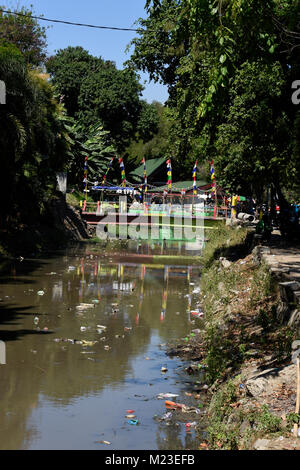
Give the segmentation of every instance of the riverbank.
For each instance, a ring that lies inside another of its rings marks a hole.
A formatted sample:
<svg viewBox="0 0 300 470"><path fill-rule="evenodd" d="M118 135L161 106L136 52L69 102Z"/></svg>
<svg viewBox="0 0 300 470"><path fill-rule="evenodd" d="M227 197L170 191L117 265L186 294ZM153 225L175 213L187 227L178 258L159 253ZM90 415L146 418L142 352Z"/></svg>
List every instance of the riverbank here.
<svg viewBox="0 0 300 470"><path fill-rule="evenodd" d="M172 349L171 353L192 361L195 367L203 371L200 395L204 393L208 403L205 418L208 438L201 442L199 448L232 450L237 449L300 449L300 440L292 435L291 430L300 417L295 413L297 371L291 359L293 341L299 338L299 325L288 321L289 302L284 297L278 276L280 269L276 271L258 255L258 248L252 249L253 235L243 228L224 227L208 242L200 261L203 267L200 285L199 303L205 316L196 319L190 335ZM203 422L198 428L203 430Z"/></svg>
<svg viewBox="0 0 300 470"><path fill-rule="evenodd" d="M86 225L82 219L78 208L67 203L63 195L59 193L47 201L43 215L37 219L28 223L21 223L16 216L15 223L11 223L9 228L0 230L0 258L25 257L27 256L38 255L46 251L52 250L65 249L70 242L78 242L89 239L89 236Z"/></svg>

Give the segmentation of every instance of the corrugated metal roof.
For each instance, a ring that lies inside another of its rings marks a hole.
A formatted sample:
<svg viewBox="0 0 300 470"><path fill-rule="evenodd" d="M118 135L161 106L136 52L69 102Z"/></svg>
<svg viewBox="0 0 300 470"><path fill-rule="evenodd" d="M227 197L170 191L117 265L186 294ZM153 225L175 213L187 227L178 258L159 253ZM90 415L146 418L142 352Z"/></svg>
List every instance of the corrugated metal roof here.
<svg viewBox="0 0 300 470"><path fill-rule="evenodd" d="M161 158L149 159L151 160L146 160L146 167L147 177L151 176L162 164L164 164L167 158L165 157L159 157ZM129 174L129 176L134 177L143 178L144 174L144 164L143 164L137 168Z"/></svg>
<svg viewBox="0 0 300 470"><path fill-rule="evenodd" d="M188 190L193 190L193 185L194 185L193 181L180 181L182 182L178 182L172 183L172 187L171 192L180 192L181 190L190 191ZM152 188L150 192L161 192L165 190L168 190L168 185L164 185L156 188ZM197 188L203 187L206 186L210 186L208 185L212 184L204 181L196 181L196 184Z"/></svg>

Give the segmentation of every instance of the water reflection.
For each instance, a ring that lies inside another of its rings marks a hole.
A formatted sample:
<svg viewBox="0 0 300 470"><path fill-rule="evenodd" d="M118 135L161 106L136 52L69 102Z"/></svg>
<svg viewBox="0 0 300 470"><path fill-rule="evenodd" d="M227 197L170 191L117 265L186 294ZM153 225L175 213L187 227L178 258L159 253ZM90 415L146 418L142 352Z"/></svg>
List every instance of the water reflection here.
<svg viewBox="0 0 300 470"><path fill-rule="evenodd" d="M47 448L92 448L103 433L115 449L127 449L183 448L185 439L179 426L177 439L166 427L162 434L154 429L153 414L164 412L162 403L155 399L156 394L165 391L173 391L181 387L177 374L178 363L166 357L160 344L186 334L191 328L190 310L195 299L193 283L199 277L199 267L180 265L180 258L166 265L149 258L147 263L135 254L156 254L160 246L149 252L149 247L139 246L139 253L136 247L126 245L126 252L119 246L107 252L94 245L70 251L65 256L42 261L17 263L0 280L1 316L0 339L6 342L7 364L0 367L1 412L0 449ZM137 409L142 422L137 431L124 420L124 409ZM169 372L165 377L160 373L161 363L167 363ZM80 303L91 304L85 311L77 308ZM98 325L107 327L103 331ZM89 342L97 341L92 347Z"/></svg>

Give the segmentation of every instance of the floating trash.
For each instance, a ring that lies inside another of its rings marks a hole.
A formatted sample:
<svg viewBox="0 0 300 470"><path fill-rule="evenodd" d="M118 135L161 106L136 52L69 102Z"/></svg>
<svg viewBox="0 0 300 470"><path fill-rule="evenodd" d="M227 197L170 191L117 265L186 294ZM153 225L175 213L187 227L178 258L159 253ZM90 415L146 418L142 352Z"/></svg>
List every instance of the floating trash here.
<svg viewBox="0 0 300 470"><path fill-rule="evenodd" d="M129 420L128 423L131 425L138 425L139 424L139 420L137 419L131 419L133 420Z"/></svg>
<svg viewBox="0 0 300 470"><path fill-rule="evenodd" d="M166 408L175 409L180 408L181 410L184 406L183 404L179 404L175 402L167 400L165 402L165 406Z"/></svg>
<svg viewBox="0 0 300 470"><path fill-rule="evenodd" d="M93 304L82 303L77 306L76 307L77 310L85 310L91 308L95 308L95 304L91 303Z"/></svg>
<svg viewBox="0 0 300 470"><path fill-rule="evenodd" d="M161 372L163 373L165 373L169 370L165 367L161 367Z"/></svg>
<svg viewBox="0 0 300 470"><path fill-rule="evenodd" d="M34 324L36 324L36 326L39 322L39 317L35 317L34 320Z"/></svg>
<svg viewBox="0 0 300 470"><path fill-rule="evenodd" d="M186 423L186 428L196 427L197 426L197 422L190 422Z"/></svg>
<svg viewBox="0 0 300 470"><path fill-rule="evenodd" d="M98 342L96 341L88 341L82 340L82 345L87 346L92 346Z"/></svg>
<svg viewBox="0 0 300 470"><path fill-rule="evenodd" d="M41 290L37 292L37 295L42 296L46 293L42 290Z"/></svg>
<svg viewBox="0 0 300 470"><path fill-rule="evenodd" d="M175 398L178 397L178 394L170 393L161 393L156 397L159 399L171 398Z"/></svg>
<svg viewBox="0 0 300 470"><path fill-rule="evenodd" d="M193 315L195 317L200 318L204 316L204 313L198 310L194 310L196 311L191 311L191 315Z"/></svg>

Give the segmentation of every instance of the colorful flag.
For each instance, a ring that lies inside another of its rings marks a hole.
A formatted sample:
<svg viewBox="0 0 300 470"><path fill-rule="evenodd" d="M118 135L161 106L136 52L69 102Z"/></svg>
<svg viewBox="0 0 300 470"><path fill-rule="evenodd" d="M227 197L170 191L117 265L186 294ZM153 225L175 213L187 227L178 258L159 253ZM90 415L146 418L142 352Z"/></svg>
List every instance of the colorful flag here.
<svg viewBox="0 0 300 470"><path fill-rule="evenodd" d="M106 182L107 176L108 173L111 167L115 157L112 157L112 158L109 164L105 174L103 177L102 184L102 186L104 186Z"/></svg>
<svg viewBox="0 0 300 470"><path fill-rule="evenodd" d="M147 190L147 179L146 164L145 157L144 159L143 157L142 162L144 165L144 191L146 194Z"/></svg>
<svg viewBox="0 0 300 470"><path fill-rule="evenodd" d="M87 192L88 192L87 188L88 182L87 178L88 166L88 158L86 155L85 159L84 168L84 177L83 181L85 185L84 187L85 197L87 200Z"/></svg>
<svg viewBox="0 0 300 470"><path fill-rule="evenodd" d="M166 163L167 165L167 171L168 169L167 174L168 178L167 179L168 190L171 190L172 186L172 172L171 159L168 159Z"/></svg>
<svg viewBox="0 0 300 470"><path fill-rule="evenodd" d="M123 159L121 158L119 158L119 162L121 171L121 175L122 187L126 187L126 183L125 168L123 161Z"/></svg>
<svg viewBox="0 0 300 470"><path fill-rule="evenodd" d="M193 176L193 194L196 195L197 195L197 189L196 178L197 164L198 162L196 161L194 166L192 174Z"/></svg>
<svg viewBox="0 0 300 470"><path fill-rule="evenodd" d="M212 183L212 192L214 192L215 198L217 197L217 193L215 177L215 172L214 165L213 161L211 161L210 166L210 171Z"/></svg>

